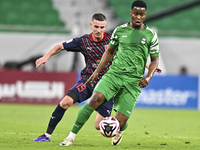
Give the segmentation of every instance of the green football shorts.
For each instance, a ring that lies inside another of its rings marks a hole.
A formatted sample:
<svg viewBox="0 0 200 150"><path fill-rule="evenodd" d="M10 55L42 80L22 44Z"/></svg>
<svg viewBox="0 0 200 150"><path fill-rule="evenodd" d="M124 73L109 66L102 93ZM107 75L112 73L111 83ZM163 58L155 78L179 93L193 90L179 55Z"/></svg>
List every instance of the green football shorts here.
<svg viewBox="0 0 200 150"><path fill-rule="evenodd" d="M141 90L139 86L137 86L139 82L138 79L140 78L130 77L126 75L118 75L108 71L102 78L96 86L93 92L98 92L102 93L105 97L106 100L108 100L115 96L114 101L114 110L115 110L123 114L129 118L134 108L138 98L141 92Z"/></svg>

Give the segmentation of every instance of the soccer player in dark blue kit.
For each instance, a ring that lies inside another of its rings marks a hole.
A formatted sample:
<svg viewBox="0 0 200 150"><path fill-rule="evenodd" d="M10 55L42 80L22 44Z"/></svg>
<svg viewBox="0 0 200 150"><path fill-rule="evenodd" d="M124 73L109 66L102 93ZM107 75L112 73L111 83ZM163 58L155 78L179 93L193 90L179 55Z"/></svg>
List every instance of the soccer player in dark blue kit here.
<svg viewBox="0 0 200 150"><path fill-rule="evenodd" d="M97 67L105 50L106 45L108 45L111 37L111 33L104 32L106 28L107 24L106 18L102 13L97 13L92 16L92 22L89 24L92 30L92 34L86 34L80 37L74 38L68 41L61 44L56 45L51 49L42 57L36 60L36 67L43 67L49 58L63 50L74 52L80 52L84 55L85 59L86 67L81 71L81 75L80 79L68 92L58 105L52 114L47 128L46 133L33 140L35 141L50 141L51 134L52 134L55 128L62 118L66 110L75 103L77 102L79 103L88 99L92 94L94 88L95 87L90 86L84 87L84 84L92 74ZM95 128L99 130L99 123L104 117L109 116L112 110L113 104L112 98L111 100L97 108L96 111L97 111L95 123ZM97 79L94 83L95 86L109 68L111 61L102 71L99 75ZM73 136L75 139L75 133Z"/></svg>

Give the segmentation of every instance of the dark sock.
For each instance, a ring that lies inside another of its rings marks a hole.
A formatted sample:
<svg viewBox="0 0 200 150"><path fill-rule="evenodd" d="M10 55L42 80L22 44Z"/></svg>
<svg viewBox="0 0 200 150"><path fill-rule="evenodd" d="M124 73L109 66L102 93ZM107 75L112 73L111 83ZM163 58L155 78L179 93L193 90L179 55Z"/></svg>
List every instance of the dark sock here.
<svg viewBox="0 0 200 150"><path fill-rule="evenodd" d="M52 114L51 118L50 119L48 127L46 133L51 134L52 134L55 128L62 118L66 110L67 109L63 109L60 105L60 103L56 108Z"/></svg>

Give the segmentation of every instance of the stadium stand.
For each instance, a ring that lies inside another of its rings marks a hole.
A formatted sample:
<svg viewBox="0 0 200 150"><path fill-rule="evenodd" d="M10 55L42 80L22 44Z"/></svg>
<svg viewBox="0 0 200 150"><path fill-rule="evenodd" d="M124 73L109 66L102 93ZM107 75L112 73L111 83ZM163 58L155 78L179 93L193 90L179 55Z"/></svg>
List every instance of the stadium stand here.
<svg viewBox="0 0 200 150"><path fill-rule="evenodd" d="M168 15L158 19L154 20L148 22L148 25L155 28L159 31L159 35L162 36L187 36L200 37L199 30L200 22L197 21L200 11L200 5L196 5L195 7L188 7L188 9L182 10L173 14ZM159 0L153 0L149 1L144 1L146 2L148 6L147 11L148 15L146 19L151 16L156 15L163 12L163 11L173 9L171 8L179 7L183 5L188 4L192 2L196 2L199 0L175 0L177 1L172 0L168 0L164 2L162 2ZM128 15L130 11L130 7L133 1L131 0L126 0L126 4L124 1L120 0L108 0L108 4L113 7L114 11L116 17L119 17L121 23L129 22L130 20L130 16Z"/></svg>
<svg viewBox="0 0 200 150"><path fill-rule="evenodd" d="M70 30L74 30L74 28L79 28L80 30L79 32L75 31L71 31L73 32L77 35L81 35L85 33L91 32L91 28L89 27L89 23L91 20L91 18L94 13L98 13L100 12L106 15L108 24L107 29L109 31L114 30L112 29L118 25L119 25L119 19L113 16L113 9L109 7L108 6L107 0L61 0L53 0L54 7L58 10L59 10L60 18L66 22L67 24L67 29Z"/></svg>
<svg viewBox="0 0 200 150"><path fill-rule="evenodd" d="M58 11L55 9L51 0L21 0L1 0L0 3L0 31L16 31L37 32L45 32L49 33L53 32L60 33L68 33L70 32L66 30L66 25L59 17Z"/></svg>

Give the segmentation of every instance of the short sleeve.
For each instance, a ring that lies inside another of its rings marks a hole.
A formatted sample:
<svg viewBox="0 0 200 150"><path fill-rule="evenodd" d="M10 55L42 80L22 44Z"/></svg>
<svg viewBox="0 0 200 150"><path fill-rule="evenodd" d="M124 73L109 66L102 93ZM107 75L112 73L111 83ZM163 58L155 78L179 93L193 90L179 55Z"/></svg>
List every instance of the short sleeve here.
<svg viewBox="0 0 200 150"><path fill-rule="evenodd" d="M157 32L153 32L153 36L149 50L150 50L150 56L153 57L157 57L159 54L159 42L158 37L156 33Z"/></svg>
<svg viewBox="0 0 200 150"><path fill-rule="evenodd" d="M109 46L113 48L117 47L119 43L117 34L116 30L117 32L117 27L113 32L111 38L109 45Z"/></svg>
<svg viewBox="0 0 200 150"><path fill-rule="evenodd" d="M81 51L81 38L75 38L70 40L69 40L65 42L63 42L64 49L68 51L79 52Z"/></svg>

